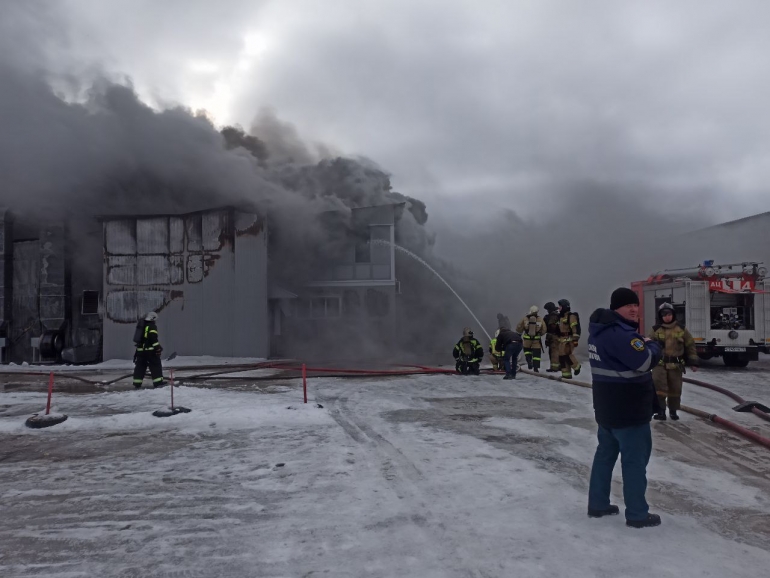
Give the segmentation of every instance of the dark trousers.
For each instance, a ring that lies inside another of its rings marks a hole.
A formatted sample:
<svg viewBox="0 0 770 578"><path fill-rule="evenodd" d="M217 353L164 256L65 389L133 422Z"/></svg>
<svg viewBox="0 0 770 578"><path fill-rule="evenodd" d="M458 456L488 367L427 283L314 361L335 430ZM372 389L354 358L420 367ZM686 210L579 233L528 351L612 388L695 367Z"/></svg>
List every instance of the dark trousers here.
<svg viewBox="0 0 770 578"><path fill-rule="evenodd" d="M157 384L163 381L161 360L159 355L154 352L141 352L137 351L135 355L135 364L133 376L133 382L135 386L141 386L146 372L148 366L151 373L153 384Z"/></svg>
<svg viewBox="0 0 770 578"><path fill-rule="evenodd" d="M529 367L534 369L539 370L541 363L542 348L524 348L524 352L525 358Z"/></svg>
<svg viewBox="0 0 770 578"><path fill-rule="evenodd" d="M651 455L652 443L650 423L638 426L609 429L599 425L597 434L598 445L594 458L591 473L589 491L589 509L604 510L609 507L613 468L620 453L626 520L643 520L647 517L649 510L645 495L647 485L646 468Z"/></svg>
<svg viewBox="0 0 770 578"><path fill-rule="evenodd" d="M517 361L522 349L522 342L511 342L505 346L504 364L506 375L510 375L515 376L517 371Z"/></svg>
<svg viewBox="0 0 770 578"><path fill-rule="evenodd" d="M473 375L480 375L480 363L477 361L470 361L458 360L456 363L456 371L464 375L472 374Z"/></svg>

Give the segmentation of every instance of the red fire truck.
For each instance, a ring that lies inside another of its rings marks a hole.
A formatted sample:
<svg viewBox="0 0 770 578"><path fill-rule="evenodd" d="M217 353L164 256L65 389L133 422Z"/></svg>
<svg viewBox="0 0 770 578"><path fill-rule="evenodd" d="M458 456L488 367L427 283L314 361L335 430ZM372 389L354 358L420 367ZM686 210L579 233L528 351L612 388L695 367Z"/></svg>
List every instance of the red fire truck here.
<svg viewBox="0 0 770 578"><path fill-rule="evenodd" d="M770 279L766 278L768 269L759 262L749 262L718 265L711 261L704 261L701 265L692 268L664 270L654 274L645 280L632 283L632 287L640 299L640 333L647 333L656 322L657 307L667 302L674 306L678 320L686 325L694 338L699 358L706 359L721 356L726 366L733 367L746 367L750 361L757 361L759 353L770 354Z"/></svg>

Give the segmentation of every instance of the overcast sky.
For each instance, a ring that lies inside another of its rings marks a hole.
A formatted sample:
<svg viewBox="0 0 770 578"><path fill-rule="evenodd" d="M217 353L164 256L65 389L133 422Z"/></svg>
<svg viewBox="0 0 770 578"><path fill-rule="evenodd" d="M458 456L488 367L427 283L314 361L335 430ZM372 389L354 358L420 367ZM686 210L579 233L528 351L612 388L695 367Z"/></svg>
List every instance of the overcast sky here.
<svg viewBox="0 0 770 578"><path fill-rule="evenodd" d="M305 138L347 154L367 156L389 172L396 190L429 201L429 210L480 215L497 207L509 207L529 219L562 200L571 183L598 183L621 194L650 195L649 203L676 211L694 209L722 221L770 210L770 32L770 3L764 1L466 0L208 0L1 0L6 39L2 47L18 52L16 60L42 63L52 74L82 77L99 73L130 80L144 99L159 107L174 103L208 110L217 123L239 123L247 129L262 107L270 107Z"/></svg>

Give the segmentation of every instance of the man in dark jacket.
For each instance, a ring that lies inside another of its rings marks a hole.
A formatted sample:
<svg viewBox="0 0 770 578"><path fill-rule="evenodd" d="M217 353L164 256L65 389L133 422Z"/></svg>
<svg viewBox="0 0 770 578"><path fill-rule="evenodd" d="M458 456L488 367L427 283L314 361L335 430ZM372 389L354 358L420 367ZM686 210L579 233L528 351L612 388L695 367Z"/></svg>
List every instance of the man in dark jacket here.
<svg viewBox="0 0 770 578"><path fill-rule="evenodd" d="M646 470L652 447L650 424L653 413L657 411L658 401L650 371L658 364L662 354L659 344L638 334L639 302L637 294L629 288L619 288L612 293L610 309L598 309L591 315L588 345L593 381L593 403L598 429L598 444L591 471L588 506L588 517L600 517L619 513L619 507L609 504L613 469L619 454L621 458L626 525L637 528L660 525L660 516L650 513L645 497L647 483Z"/></svg>
<svg viewBox="0 0 770 578"><path fill-rule="evenodd" d="M166 384L162 374L161 354L162 350L159 340L156 322L158 315L154 312L148 312L143 321L138 322L135 332L134 339L136 350L134 357L134 364L133 383L135 388L140 389L148 366L152 377L153 387L159 387Z"/></svg>
<svg viewBox="0 0 770 578"><path fill-rule="evenodd" d="M497 336L496 349L504 354L504 365L506 373L503 379L515 379L518 367L517 363L518 357L522 349L523 341L520 334L508 328L501 328Z"/></svg>

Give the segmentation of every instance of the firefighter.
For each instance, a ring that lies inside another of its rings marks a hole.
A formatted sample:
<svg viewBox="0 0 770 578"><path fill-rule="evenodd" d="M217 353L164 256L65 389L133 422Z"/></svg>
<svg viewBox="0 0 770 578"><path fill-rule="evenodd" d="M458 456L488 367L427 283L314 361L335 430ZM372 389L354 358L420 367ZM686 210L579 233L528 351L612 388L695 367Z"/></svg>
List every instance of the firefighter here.
<svg viewBox="0 0 770 578"><path fill-rule="evenodd" d="M134 336L135 348L133 382L135 388L141 388L146 371L149 366L154 387L159 387L166 384L162 374L161 355L162 349L159 340L156 322L158 316L156 312L151 311L137 324Z"/></svg>
<svg viewBox="0 0 770 578"><path fill-rule="evenodd" d="M497 338L500 332L500 329L496 330L494 338L490 341L489 350L490 355L489 359L492 365L492 369L496 371L502 370L504 367L504 353L497 350Z"/></svg>
<svg viewBox="0 0 770 578"><path fill-rule="evenodd" d="M541 364L542 348L541 338L545 333L546 328L542 318L538 316L539 311L538 307L533 305L530 309L528 314L519 322L515 330L522 335L524 353L528 368L538 372Z"/></svg>
<svg viewBox="0 0 770 578"><path fill-rule="evenodd" d="M686 365L690 365L697 372L698 360L694 339L688 330L677 322L674 307L669 303L663 303L659 308L657 314L658 324L653 327L647 337L659 343L663 349L663 357L652 372L655 386L660 402L660 411L654 415L655 420L666 420L666 404L668 405L669 413L672 420L679 420L678 411L680 404L682 389L683 375Z"/></svg>
<svg viewBox="0 0 770 578"><path fill-rule="evenodd" d="M558 349L561 374L563 378L571 379L573 369L575 375L580 374L581 366L573 353L578 344L581 330L579 316L576 312L572 312L570 302L566 299L562 299L558 301L560 309L558 329L559 349Z"/></svg>
<svg viewBox="0 0 770 578"><path fill-rule="evenodd" d="M479 366L480 362L483 357L483 348L478 340L474 338L472 330L468 327L463 329L463 336L456 344L453 351L453 355L456 360L456 372L466 375L470 374L479 375L480 371Z"/></svg>
<svg viewBox="0 0 770 578"><path fill-rule="evenodd" d="M557 306L552 302L547 302L544 307L548 313L543 319L546 327L546 332L545 343L549 351L550 366L547 372L556 372L560 370L559 351L559 311Z"/></svg>

